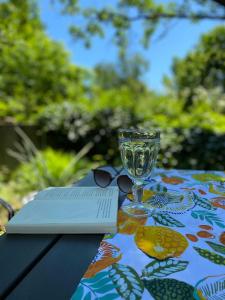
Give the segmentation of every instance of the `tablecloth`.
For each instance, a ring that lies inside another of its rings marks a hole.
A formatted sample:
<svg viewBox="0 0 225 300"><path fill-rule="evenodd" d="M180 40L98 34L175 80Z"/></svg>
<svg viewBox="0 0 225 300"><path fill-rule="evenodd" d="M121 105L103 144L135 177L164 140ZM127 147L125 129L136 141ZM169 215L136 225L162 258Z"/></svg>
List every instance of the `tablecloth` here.
<svg viewBox="0 0 225 300"><path fill-rule="evenodd" d="M139 219L128 216L121 209L118 214L118 233L114 235L106 235L100 246L96 255L71 298L72 300L91 299L107 300L116 299L129 299L184 300L195 299L220 300L225 299L225 178L225 172L209 171L167 170L159 169L154 174L154 181L147 180L143 200L147 202L151 198L161 203L160 208L156 208L148 218L144 217ZM125 203L132 200L126 199ZM160 198L152 197L156 195Z"/></svg>

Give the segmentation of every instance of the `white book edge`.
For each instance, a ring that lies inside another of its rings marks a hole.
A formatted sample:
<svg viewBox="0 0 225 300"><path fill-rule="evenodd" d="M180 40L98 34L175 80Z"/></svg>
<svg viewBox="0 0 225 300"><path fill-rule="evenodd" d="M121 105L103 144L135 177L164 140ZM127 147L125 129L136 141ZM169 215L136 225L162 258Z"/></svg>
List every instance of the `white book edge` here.
<svg viewBox="0 0 225 300"><path fill-rule="evenodd" d="M6 225L6 232L12 234L105 234L109 233L113 234L117 233L117 224L104 224L104 226L103 227L99 226L99 227L94 224L93 225L89 224L85 227L82 223L82 225L78 225L76 224L75 226L70 224L68 225L58 226L58 224L51 224L45 225L47 224L39 225L22 225L12 224L9 226Z"/></svg>

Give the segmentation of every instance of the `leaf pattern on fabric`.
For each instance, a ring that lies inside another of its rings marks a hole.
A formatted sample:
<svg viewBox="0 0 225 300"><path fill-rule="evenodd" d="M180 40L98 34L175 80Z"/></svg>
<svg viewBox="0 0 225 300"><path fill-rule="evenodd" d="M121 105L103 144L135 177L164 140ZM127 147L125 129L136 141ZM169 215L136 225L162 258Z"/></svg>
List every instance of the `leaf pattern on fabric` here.
<svg viewBox="0 0 225 300"><path fill-rule="evenodd" d="M145 280L150 280L154 278L160 278L165 277L176 272L178 272L186 269L187 266L189 262L187 261L182 261L171 259L166 259L168 260L161 261L155 260L147 265L145 267L142 272L142 278L147 279Z"/></svg>
<svg viewBox="0 0 225 300"><path fill-rule="evenodd" d="M167 213L157 213L152 216L155 221L156 222L160 224L165 226L176 227L184 227L186 226L174 218L172 217Z"/></svg>
<svg viewBox="0 0 225 300"><path fill-rule="evenodd" d="M223 185L217 185L209 184L209 192L217 195L225 196L225 189Z"/></svg>
<svg viewBox="0 0 225 300"><path fill-rule="evenodd" d="M152 204L153 199L159 201L161 205L159 209L155 209L149 218L136 219L119 211L118 233L113 235L105 235L104 240L105 244L104 251L99 251L71 299L76 300L101 300L138 299L147 300L154 298L154 300L189 300L195 298L195 300L225 300L225 191L225 183L215 182L216 177L225 178L225 172L209 172L177 170L164 171L159 170L157 175L161 176L164 180L146 181L144 192L144 201L146 206ZM193 288L191 283L193 278L187 274L195 274L196 281ZM188 240L192 246L188 248ZM197 175L195 181L192 175ZM132 195L128 197L132 202ZM191 197L185 197L187 193ZM124 204L129 202L127 198Z"/></svg>
<svg viewBox="0 0 225 300"><path fill-rule="evenodd" d="M116 293L115 286L110 277L109 276L108 272L104 271L103 272L99 272L98 274L91 278L86 279L82 279L76 291L72 297L71 300L78 300L97 299L101 300L114 299L118 298L118 294Z"/></svg>
<svg viewBox="0 0 225 300"><path fill-rule="evenodd" d="M211 238L212 239L216 237L212 234L213 233L206 231L202 230L197 232L197 236L201 238Z"/></svg>
<svg viewBox="0 0 225 300"><path fill-rule="evenodd" d="M200 189L198 189L198 192L202 195L206 195L207 194L204 190Z"/></svg>
<svg viewBox="0 0 225 300"><path fill-rule="evenodd" d="M222 256L217 254L217 253L204 249L196 247L193 247L199 254L200 255L210 261L216 264L223 265L225 265L225 257Z"/></svg>
<svg viewBox="0 0 225 300"><path fill-rule="evenodd" d="M212 199L211 200L213 207L218 208L220 208L225 209L225 197L216 197Z"/></svg>
<svg viewBox="0 0 225 300"><path fill-rule="evenodd" d="M224 246L225 244L225 232L222 232L219 238L219 240Z"/></svg>
<svg viewBox="0 0 225 300"><path fill-rule="evenodd" d="M105 234L103 240L112 239L114 238L116 234L114 233L110 234L112 233L107 233L109 234Z"/></svg>
<svg viewBox="0 0 225 300"><path fill-rule="evenodd" d="M205 209L212 210L216 210L216 208L212 206L212 205L209 201L208 199L198 196L196 193L193 193L193 198L196 204L197 205Z"/></svg>
<svg viewBox="0 0 225 300"><path fill-rule="evenodd" d="M116 289L121 297L124 299L132 299L137 300L142 298L142 295L144 290L144 286L139 276L135 270L129 266L120 264L114 264L110 267L109 271L109 275L113 282L116 287Z"/></svg>
<svg viewBox="0 0 225 300"><path fill-rule="evenodd" d="M225 299L225 274L221 274L223 275L208 276L204 278L197 282L197 283L194 290L194 296L196 300L205 300L203 299L212 300L220 300Z"/></svg>
<svg viewBox="0 0 225 300"><path fill-rule="evenodd" d="M196 210L191 212L191 216L196 219L201 219L199 220L205 221L211 224L212 225L216 224L218 226L222 228L225 228L225 225L222 220L218 217L216 213L200 210L196 211Z"/></svg>
<svg viewBox="0 0 225 300"><path fill-rule="evenodd" d="M162 212L175 213L182 213L189 209L194 207L195 206L195 202L193 201L192 196L190 193L183 193L172 191L168 191L170 192L158 192L147 201L147 205L149 205L150 209L153 208L160 208Z"/></svg>
<svg viewBox="0 0 225 300"><path fill-rule="evenodd" d="M181 184L185 181L185 179L181 177L175 176L170 177L164 176L162 176L162 181L168 184L176 185Z"/></svg>
<svg viewBox="0 0 225 300"><path fill-rule="evenodd" d="M163 279L143 280L143 282L145 287L149 292L155 300L163 300L161 299L170 300L194 300L193 294L194 290L193 286L190 285L185 282L176 280L177 279L166 278L168 279Z"/></svg>
<svg viewBox="0 0 225 300"><path fill-rule="evenodd" d="M209 231L213 230L213 227L209 225L202 224L198 226L199 228Z"/></svg>
<svg viewBox="0 0 225 300"><path fill-rule="evenodd" d="M151 191L156 192L167 192L167 187L163 186L163 185L159 183L151 187Z"/></svg>
<svg viewBox="0 0 225 300"><path fill-rule="evenodd" d="M214 242L209 241L205 242L214 250L219 253L222 254L224 254L225 256L225 247L219 244L214 243Z"/></svg>
<svg viewBox="0 0 225 300"><path fill-rule="evenodd" d="M225 181L225 177L223 176L218 175L213 173L203 173L199 174L194 174L193 173L192 178L198 181L204 182L211 181L219 181L217 182Z"/></svg>
<svg viewBox="0 0 225 300"><path fill-rule="evenodd" d="M187 234L184 235L189 239L189 240L193 242L197 242L198 241L198 237L192 234L187 233Z"/></svg>
<svg viewBox="0 0 225 300"><path fill-rule="evenodd" d="M89 278L93 276L100 271L104 269L110 265L117 262L121 259L122 255L120 251L120 249L104 240L105 241L102 241L98 250L98 252L89 266L85 274L84 273L84 278Z"/></svg>

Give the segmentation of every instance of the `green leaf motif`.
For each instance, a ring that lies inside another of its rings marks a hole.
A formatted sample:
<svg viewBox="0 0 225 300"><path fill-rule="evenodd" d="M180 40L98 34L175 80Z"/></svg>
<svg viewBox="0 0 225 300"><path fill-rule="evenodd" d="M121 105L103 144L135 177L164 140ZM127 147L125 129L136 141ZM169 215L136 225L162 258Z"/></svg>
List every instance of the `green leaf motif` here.
<svg viewBox="0 0 225 300"><path fill-rule="evenodd" d="M222 220L218 217L216 213L211 212L202 210L197 210L199 211L193 211L191 212L191 216L196 219L200 219L201 221L205 221L212 225L215 225L215 223L218 227L225 228L225 225Z"/></svg>
<svg viewBox="0 0 225 300"><path fill-rule="evenodd" d="M103 296L96 298L99 300L108 300L111 299L109 300L118 299L120 298L118 294L119 293L110 293L108 294L107 294ZM92 299L95 300L97 299Z"/></svg>
<svg viewBox="0 0 225 300"><path fill-rule="evenodd" d="M225 299L225 274L221 274L221 275L208 276L204 278L197 282L197 283L194 290L194 296L196 300L206 299L211 300L209 299L216 300L220 300Z"/></svg>
<svg viewBox="0 0 225 300"><path fill-rule="evenodd" d="M112 234L108 233L110 234L105 234L103 239L105 240L108 239L113 239L116 234Z"/></svg>
<svg viewBox="0 0 225 300"><path fill-rule="evenodd" d="M158 278L165 277L176 272L182 271L182 270L186 269L187 265L188 265L188 261L181 261L170 259L166 259L168 260L162 261L154 260L154 261L145 266L145 267L142 272L142 278L144 278L148 280L155 278Z"/></svg>
<svg viewBox="0 0 225 300"><path fill-rule="evenodd" d="M116 288L111 279L108 272L104 271L105 272L100 272L95 275L94 277L82 279L77 289L73 295L71 299L72 300L86 300L97 299L101 300L114 299L118 298L119 296L116 292L115 288Z"/></svg>
<svg viewBox="0 0 225 300"><path fill-rule="evenodd" d="M120 264L114 264L110 267L109 274L109 275L114 283L119 294L123 299L132 299L137 300L142 298L143 290L144 290L144 286L137 273L134 269L129 266L124 265Z"/></svg>
<svg viewBox="0 0 225 300"><path fill-rule="evenodd" d="M153 216L154 220L158 223L165 226L176 227L185 227L185 225L184 225L180 222L166 213L158 213L154 215Z"/></svg>
<svg viewBox="0 0 225 300"><path fill-rule="evenodd" d="M143 281L145 287L149 292L155 300L160 300L164 299L169 300L181 300L185 299L190 300L194 300L193 296L194 288L190 285L184 282L169 278L165 279L162 279L144 280Z"/></svg>
<svg viewBox="0 0 225 300"><path fill-rule="evenodd" d="M217 254L217 253L204 249L198 248L199 247L194 247L194 248L199 254L200 255L203 257L216 264L223 265L225 265L225 257L222 256Z"/></svg>
<svg viewBox="0 0 225 300"><path fill-rule="evenodd" d="M224 254L225 256L225 247L219 244L213 243L215 242L207 241L206 242L212 249L221 254Z"/></svg>
<svg viewBox="0 0 225 300"><path fill-rule="evenodd" d="M196 204L201 207L205 209L212 210L216 210L216 208L212 206L208 199L201 197L194 193L193 194L193 198Z"/></svg>
<svg viewBox="0 0 225 300"><path fill-rule="evenodd" d="M151 190L157 192L167 192L167 188L159 183L158 184L151 187Z"/></svg>
<svg viewBox="0 0 225 300"><path fill-rule="evenodd" d="M76 290L74 294L72 295L71 300L78 300L83 299L84 291L83 285L80 283Z"/></svg>
<svg viewBox="0 0 225 300"><path fill-rule="evenodd" d="M202 174L194 174L193 173L192 178L198 181L204 182L211 181L216 181L220 182L221 181L225 181L225 178L219 175L212 173L202 173L204 174L200 173Z"/></svg>
<svg viewBox="0 0 225 300"><path fill-rule="evenodd" d="M91 300L91 293L89 292L85 295L84 300Z"/></svg>

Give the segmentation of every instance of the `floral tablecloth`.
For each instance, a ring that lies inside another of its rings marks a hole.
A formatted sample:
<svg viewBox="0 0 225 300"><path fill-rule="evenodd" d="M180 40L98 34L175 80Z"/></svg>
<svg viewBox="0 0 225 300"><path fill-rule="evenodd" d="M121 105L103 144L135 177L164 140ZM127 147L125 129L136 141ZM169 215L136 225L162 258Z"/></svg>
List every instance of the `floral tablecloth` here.
<svg viewBox="0 0 225 300"><path fill-rule="evenodd" d="M84 275L79 285L72 296L71 300L92 299L106 300L117 299L144 299L173 300L180 299L185 300L194 299L221 300L225 298L225 172L212 172L177 170L171 170L167 171L158 169L156 173L154 182L147 182L144 194L144 201L155 195L160 195L161 208L154 211L153 215L148 218L137 219L128 216L120 210L118 216L118 233L114 235L106 235L99 248L97 254Z"/></svg>

